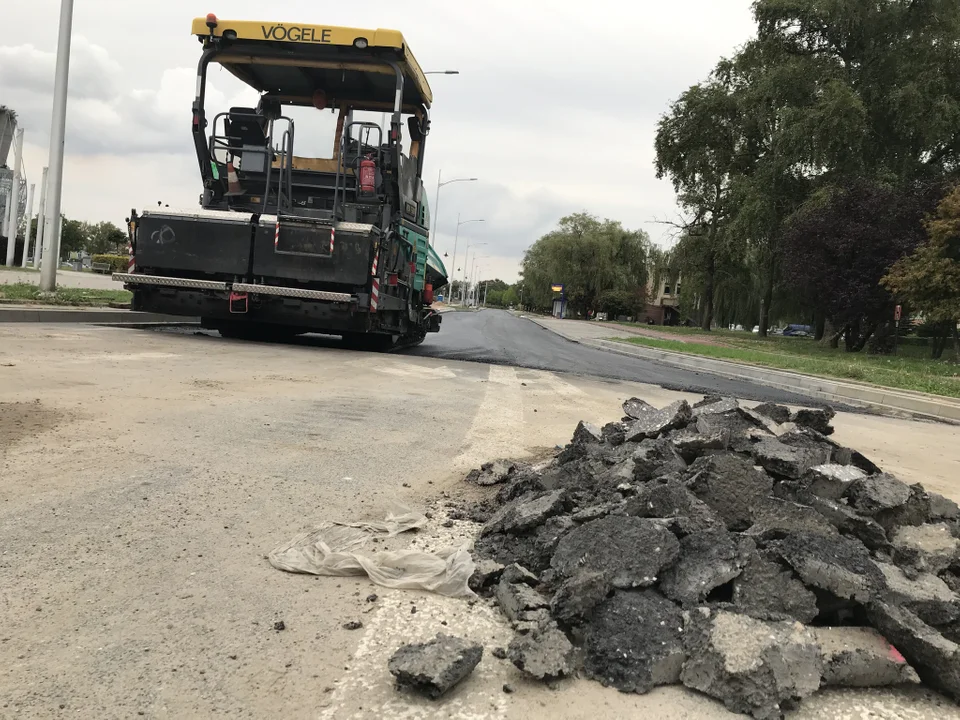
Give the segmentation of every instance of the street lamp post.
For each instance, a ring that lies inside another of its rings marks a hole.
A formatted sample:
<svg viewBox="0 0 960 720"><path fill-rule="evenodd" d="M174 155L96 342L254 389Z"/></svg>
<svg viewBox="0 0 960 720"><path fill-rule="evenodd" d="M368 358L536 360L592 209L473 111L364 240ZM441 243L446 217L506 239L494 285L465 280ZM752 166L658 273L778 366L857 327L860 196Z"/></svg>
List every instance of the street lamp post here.
<svg viewBox="0 0 960 720"><path fill-rule="evenodd" d="M471 301L477 304L478 296L477 290L479 287L477 261L483 259L487 259L488 256L475 256L471 268L470 274L471 284Z"/></svg>
<svg viewBox="0 0 960 720"><path fill-rule="evenodd" d="M459 178L443 182L441 181L442 177L442 168L438 172L438 181L435 199L435 204L433 210L433 226L431 230L431 244L435 246L436 236L436 232L438 216L440 189L446 185L459 182L475 182L478 178Z"/></svg>
<svg viewBox="0 0 960 720"><path fill-rule="evenodd" d="M485 219L476 219L464 221L460 221L460 215L458 212L458 220L456 230L454 250L451 266L450 276L451 284L451 294L453 290L452 282L455 278L456 272L456 257L458 241L459 231L460 226L473 222L485 222ZM469 242L467 247L469 250Z"/></svg>
<svg viewBox="0 0 960 720"><path fill-rule="evenodd" d="M465 305L466 293L466 285L468 277L467 274L467 269L469 265L469 254L470 244L468 241L465 257L463 272L463 282L461 296L461 306ZM488 244L485 242L481 243L475 243L474 247ZM470 278L472 281L472 272Z"/></svg>
<svg viewBox="0 0 960 720"><path fill-rule="evenodd" d="M46 211L44 241L49 248L42 266L40 285L41 290L49 292L56 290L56 274L60 256L61 202L66 111L74 0L61 0L61 6L55 78L52 121L49 156L49 207Z"/></svg>

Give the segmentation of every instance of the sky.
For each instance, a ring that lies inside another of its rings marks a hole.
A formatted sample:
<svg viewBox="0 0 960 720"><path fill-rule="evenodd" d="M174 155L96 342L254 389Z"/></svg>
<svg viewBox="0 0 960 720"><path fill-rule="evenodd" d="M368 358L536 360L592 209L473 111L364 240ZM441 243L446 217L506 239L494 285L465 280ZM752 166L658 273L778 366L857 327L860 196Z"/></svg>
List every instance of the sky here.
<svg viewBox="0 0 960 720"><path fill-rule="evenodd" d="M190 106L200 45L190 34L191 19L212 11L225 18L400 29L424 70L458 70L460 75L430 75L434 101L424 174L429 201L435 203L438 173L445 180L475 176L479 181L448 184L441 189L434 245L441 254L453 255L458 220L485 220L460 225L455 267L462 268L469 243L469 267L477 257L478 277L516 280L524 250L570 213L584 211L646 231L654 242L670 244L670 228L661 222L678 216L671 184L656 178L653 147L657 121L682 91L705 78L721 56L727 56L753 35L750 0L677 0L661 3L615 0L452 3L438 0L368 0L363 3L320 3L297 0L269 3L237 0L204 6L182 0L151 2L123 0L75 0L62 206L66 216L88 221L109 220L121 225L132 207L141 210L162 202L178 208L196 207L202 189L190 132ZM24 159L29 182L37 182L47 161L60 1L34 0L3 7L4 32L0 39L0 103L15 108L26 131ZM211 105L243 104L243 86L225 74L211 74Z"/></svg>

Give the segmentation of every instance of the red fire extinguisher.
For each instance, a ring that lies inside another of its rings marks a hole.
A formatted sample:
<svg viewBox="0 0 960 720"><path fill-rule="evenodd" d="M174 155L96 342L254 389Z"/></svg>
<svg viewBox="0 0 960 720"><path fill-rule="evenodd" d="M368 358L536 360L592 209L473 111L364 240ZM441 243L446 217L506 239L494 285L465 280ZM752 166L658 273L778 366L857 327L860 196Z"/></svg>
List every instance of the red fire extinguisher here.
<svg viewBox="0 0 960 720"><path fill-rule="evenodd" d="M360 192L364 194L374 194L376 191L376 163L369 154L360 162L359 175Z"/></svg>

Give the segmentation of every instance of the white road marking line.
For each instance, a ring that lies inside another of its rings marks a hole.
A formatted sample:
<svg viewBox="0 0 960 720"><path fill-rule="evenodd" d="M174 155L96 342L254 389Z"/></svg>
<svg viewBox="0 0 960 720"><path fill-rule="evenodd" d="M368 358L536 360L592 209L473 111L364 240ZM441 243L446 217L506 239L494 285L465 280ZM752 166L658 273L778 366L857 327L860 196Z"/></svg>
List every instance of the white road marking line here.
<svg viewBox="0 0 960 720"><path fill-rule="evenodd" d="M521 382L514 368L505 366L490 366L487 386L483 400L465 437L461 451L454 460L452 469L456 472L464 472L496 457L508 457L517 452L517 439L522 436L523 418L523 396Z"/></svg>

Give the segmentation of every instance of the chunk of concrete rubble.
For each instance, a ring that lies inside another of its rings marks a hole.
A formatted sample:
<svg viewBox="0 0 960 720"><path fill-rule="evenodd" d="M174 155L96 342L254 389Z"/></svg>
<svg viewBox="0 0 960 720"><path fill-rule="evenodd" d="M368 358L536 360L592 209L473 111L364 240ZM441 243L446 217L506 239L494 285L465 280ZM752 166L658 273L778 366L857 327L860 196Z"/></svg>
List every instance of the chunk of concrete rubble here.
<svg viewBox="0 0 960 720"><path fill-rule="evenodd" d="M522 583L534 587L539 584L539 580L536 575L517 563L514 563L502 569L501 577L502 581L513 584Z"/></svg>
<svg viewBox="0 0 960 720"><path fill-rule="evenodd" d="M572 439L572 443L577 444L589 444L593 443L598 444L603 441L602 431L601 428L591 423L580 421L575 430Z"/></svg>
<svg viewBox="0 0 960 720"><path fill-rule="evenodd" d="M929 573L921 573L914 578L908 578L898 566L877 561L878 565L885 577L888 590L885 596L886 601L909 609L925 622L931 625L937 626L949 624L960 618L960 599L941 578Z"/></svg>
<svg viewBox="0 0 960 720"><path fill-rule="evenodd" d="M395 652L388 662L388 669L395 678L398 686L411 688L436 700L467 677L480 662L483 652L482 646L463 639L439 633L433 640L423 643L405 645Z"/></svg>
<svg viewBox="0 0 960 720"><path fill-rule="evenodd" d="M895 564L902 566L910 566L918 571L938 574L947 569L957 561L960 541L951 534L950 527L944 523L916 526L904 526L895 531L891 539Z"/></svg>
<svg viewBox="0 0 960 720"><path fill-rule="evenodd" d="M790 421L791 415L791 411L785 406L772 403L763 403L753 408L753 411L770 419L779 424L784 424Z"/></svg>
<svg viewBox="0 0 960 720"><path fill-rule="evenodd" d="M679 542L671 532L652 520L633 517L606 517L582 525L565 534L559 541L551 562L552 567L565 577L571 577L583 571L604 572L615 588L627 589L652 585L657 581L661 570L676 560L679 552Z"/></svg>
<svg viewBox="0 0 960 720"><path fill-rule="evenodd" d="M550 608L547 599L528 585L523 583L510 583L501 578L494 591L494 595L498 604L506 617L512 621L525 619L522 615L527 612Z"/></svg>
<svg viewBox="0 0 960 720"><path fill-rule="evenodd" d="M930 519L934 521L941 520L955 520L960 518L960 506L952 500L934 492L927 492L930 507Z"/></svg>
<svg viewBox="0 0 960 720"><path fill-rule="evenodd" d="M603 572L585 571L564 580L557 589L550 602L551 615L557 620L568 625L575 625L583 622L588 618L596 606L602 602L609 594L612 588L608 578Z"/></svg>
<svg viewBox="0 0 960 720"><path fill-rule="evenodd" d="M578 511L569 517L576 523L582 523L587 522L601 518L623 509L625 505L622 500L598 504L589 506Z"/></svg>
<svg viewBox="0 0 960 720"><path fill-rule="evenodd" d="M718 513L731 531L743 531L753 524L753 513L756 503L772 494L773 481L765 472L754 467L751 462L740 456L732 454L724 454L701 457L690 466L687 484L692 493Z"/></svg>
<svg viewBox="0 0 960 720"><path fill-rule="evenodd" d="M812 631L797 622L766 622L735 613L700 608L687 614L684 636L684 647L688 657L681 674L682 684L722 701L730 711L753 715L760 720L778 720L782 717L784 703L812 695L820 686L824 666Z"/></svg>
<svg viewBox="0 0 960 720"><path fill-rule="evenodd" d="M790 533L773 547L776 551L797 573L805 584L831 593L838 598L863 603L868 603L881 596L886 587L884 575L870 557L869 552L861 543L842 537L828 537L811 533Z"/></svg>
<svg viewBox="0 0 960 720"><path fill-rule="evenodd" d="M769 541L793 532L810 532L828 536L838 536L838 530L831 522L812 507L776 497L759 499L754 508L754 524L745 531L746 535L759 541Z"/></svg>
<svg viewBox="0 0 960 720"><path fill-rule="evenodd" d="M811 630L820 649L823 665L822 685L827 686L858 687L877 687L919 683L918 675L896 648L882 635L871 627L818 627Z"/></svg>
<svg viewBox="0 0 960 720"><path fill-rule="evenodd" d="M515 636L508 647L507 654L509 659L519 670L538 680L548 680L560 678L569 675L573 672L575 651L569 640L554 622L548 621L542 623L528 633Z"/></svg>
<svg viewBox="0 0 960 720"><path fill-rule="evenodd" d="M553 491L531 496L523 496L502 507L486 524L481 531L482 536L497 532L504 532L514 534L520 534L542 524L550 517L557 514L562 510L565 496L565 490L559 489Z"/></svg>
<svg viewBox="0 0 960 720"><path fill-rule="evenodd" d="M692 411L688 403L684 399L673 403L662 409L644 413L629 426L626 433L626 442L639 442L646 438L656 438L661 434L673 429L685 426L692 418Z"/></svg>
<svg viewBox="0 0 960 720"><path fill-rule="evenodd" d="M482 464L480 469L471 470L465 481L482 486L487 486L499 484L506 482L521 472L530 469L528 465L505 459L501 459Z"/></svg>
<svg viewBox="0 0 960 720"><path fill-rule="evenodd" d="M764 438L773 437L769 430L761 426L751 417L738 408L727 412L701 414L695 421L695 427L698 432L705 435L720 434L723 439L724 448L738 452L750 452L754 443Z"/></svg>
<svg viewBox="0 0 960 720"><path fill-rule="evenodd" d="M634 464L634 470L633 479L638 482L645 482L657 476L685 470L687 466L686 462L680 456L670 441L662 439L644 439L639 445L631 458Z"/></svg>
<svg viewBox="0 0 960 720"><path fill-rule="evenodd" d="M641 592L618 592L598 606L586 628L584 650L584 668L587 675L605 686L612 686L623 692L646 693L658 686L677 683L686 657L683 646L683 618L678 607L655 591L648 590Z"/></svg>
<svg viewBox="0 0 960 720"><path fill-rule="evenodd" d="M719 432L705 434L695 431L686 429L669 434L669 439L677 452L685 461L691 462L701 455L711 451L717 451L725 449L726 445L723 434Z"/></svg>
<svg viewBox="0 0 960 720"><path fill-rule="evenodd" d="M468 582L469 587L475 592L482 590L498 582L504 568L504 565L494 560L487 558L477 558L474 563L475 567L474 572Z"/></svg>
<svg viewBox="0 0 960 720"><path fill-rule="evenodd" d="M492 560L505 566L515 562L531 569L539 575L549 566L552 551L545 553L538 547L536 541L538 535L515 535L498 532L479 537L474 544L473 554L475 558ZM543 528L537 533L542 532Z"/></svg>
<svg viewBox="0 0 960 720"><path fill-rule="evenodd" d="M863 543L868 548L872 550L883 550L889 547L888 537L884 528L872 519L859 515L843 501L835 501L810 494L800 498L831 523L844 535L855 538Z"/></svg>
<svg viewBox="0 0 960 720"><path fill-rule="evenodd" d="M794 620L807 624L813 621L819 613L816 595L805 587L794 575L792 571L762 556L758 553L752 553L739 576L734 580L732 602L737 611L756 619L773 621Z"/></svg>
<svg viewBox="0 0 960 720"><path fill-rule="evenodd" d="M625 400L622 406L625 416L633 420L639 420L652 413L657 412L656 408L645 401L635 397Z"/></svg>
<svg viewBox="0 0 960 720"><path fill-rule="evenodd" d="M550 558L552 556L560 539L578 525L572 517L563 515L550 518L540 527L535 536L534 544L537 549L539 555Z"/></svg>
<svg viewBox="0 0 960 720"><path fill-rule="evenodd" d="M772 437L762 439L753 446L752 455L755 461L767 471L778 476L794 479L798 479L817 462L824 458L819 458L813 453L801 450L785 444Z"/></svg>
<svg viewBox="0 0 960 720"><path fill-rule="evenodd" d="M848 490L848 501L859 513L870 516L876 516L880 511L889 510L904 505L910 499L911 489L907 484L888 474L881 474L863 478L854 482Z"/></svg>
<svg viewBox="0 0 960 720"><path fill-rule="evenodd" d="M624 510L625 514L643 518L676 518L682 534L723 529L725 525L718 515L707 505L694 495L678 479L663 483L649 483L639 488L635 496L627 500Z"/></svg>
<svg viewBox="0 0 960 720"><path fill-rule="evenodd" d="M910 485L910 494L906 503L892 509L879 511L873 518L887 530L888 534L903 526L918 526L931 521L931 504L929 496L920 484Z"/></svg>
<svg viewBox="0 0 960 720"><path fill-rule="evenodd" d="M832 408L822 408L820 409L801 409L792 414L790 420L798 426L809 428L823 435L831 435L834 431L834 427L830 424L836 414Z"/></svg>
<svg viewBox="0 0 960 720"><path fill-rule="evenodd" d="M697 404L692 410L692 416L696 418L707 415L714 415L734 411L740 408L739 402L734 398L725 397L714 400L716 401L703 404Z"/></svg>
<svg viewBox="0 0 960 720"><path fill-rule="evenodd" d="M889 603L878 602L868 606L867 613L870 623L892 643L913 667L924 684L948 694L956 701L960 701L960 646L924 622L909 610Z"/></svg>
<svg viewBox="0 0 960 720"><path fill-rule="evenodd" d="M497 503L502 506L514 500L530 493L542 493L547 489L543 484L539 475L532 471L529 471L518 474L507 482L498 492L496 498Z"/></svg>
<svg viewBox="0 0 960 720"><path fill-rule="evenodd" d="M755 546L751 540L744 538L737 541L725 530L692 533L680 541L680 559L662 572L659 588L663 595L685 606L701 604L713 590L730 582L740 574Z"/></svg>
<svg viewBox="0 0 960 720"><path fill-rule="evenodd" d="M815 466L809 469L802 479L805 485L809 491L820 497L835 500L845 497L853 483L866 478L866 473L855 466L830 463Z"/></svg>
<svg viewBox="0 0 960 720"><path fill-rule="evenodd" d="M601 433L603 441L612 447L616 447L621 445L625 442L627 426L622 422L612 422L603 426Z"/></svg>

